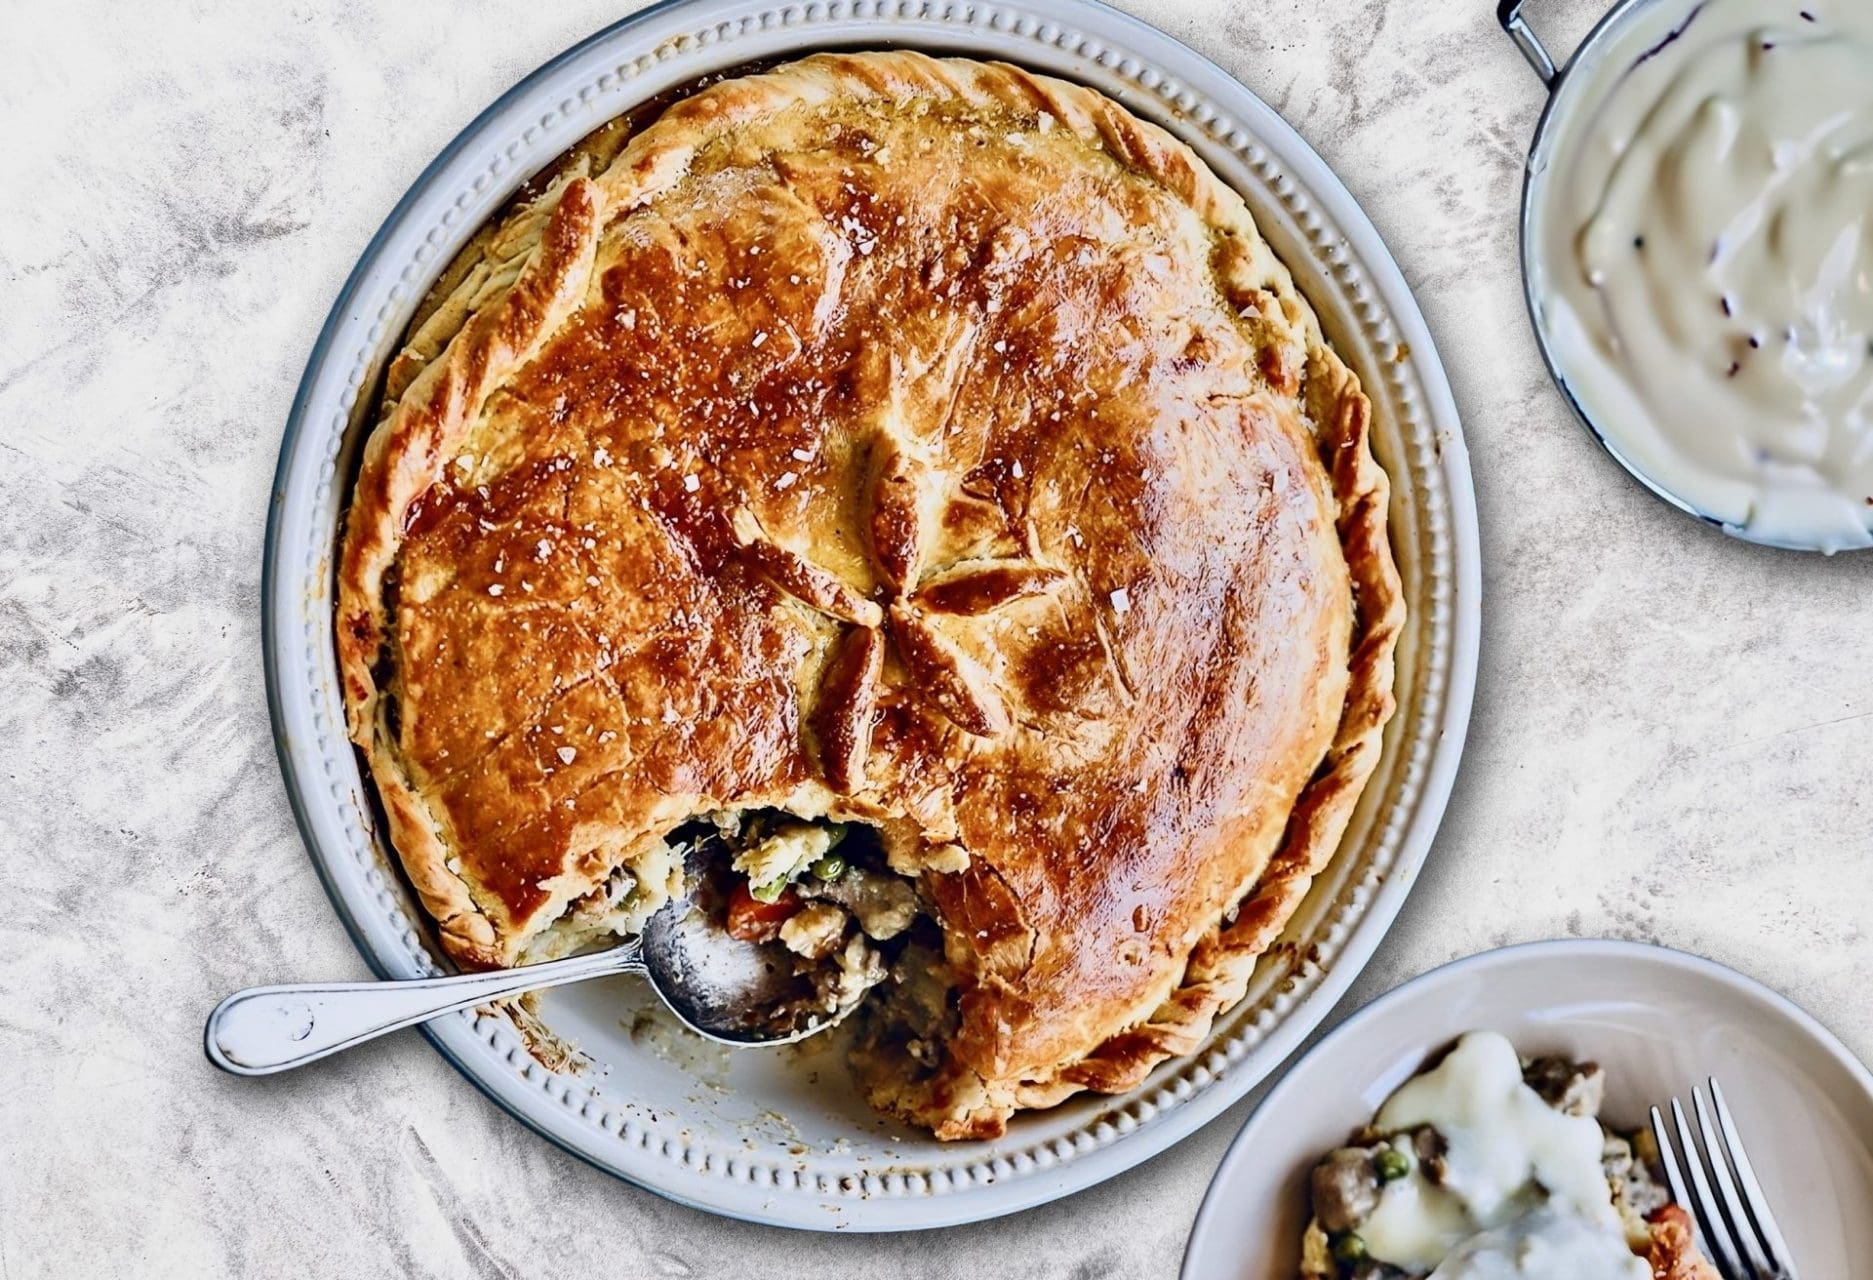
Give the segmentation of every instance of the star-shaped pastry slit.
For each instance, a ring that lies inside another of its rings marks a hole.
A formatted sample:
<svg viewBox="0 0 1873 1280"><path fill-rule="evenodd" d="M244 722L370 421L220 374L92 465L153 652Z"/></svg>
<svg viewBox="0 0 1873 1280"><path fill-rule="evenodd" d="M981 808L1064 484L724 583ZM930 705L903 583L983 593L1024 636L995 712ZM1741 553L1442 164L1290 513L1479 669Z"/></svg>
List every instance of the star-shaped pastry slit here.
<svg viewBox="0 0 1873 1280"><path fill-rule="evenodd" d="M767 538L745 512L736 520L736 531L746 561L757 573L780 591L831 617L866 628L877 628L884 615L879 605L857 593L831 573Z"/></svg>
<svg viewBox="0 0 1873 1280"><path fill-rule="evenodd" d="M1066 580L1063 572L1028 560L973 560L952 566L927 581L923 581L926 468L889 434L880 434L873 444L865 514L868 548L885 603L865 597L827 570L772 542L748 513L737 515L735 530L748 564L775 588L819 612L848 624L822 674L819 696L808 720L826 782L844 794L863 789L888 639L919 691L942 716L969 734L990 738L1007 730L1012 718L986 667L948 637L933 623L933 615L980 617L1019 600L1050 592Z"/></svg>

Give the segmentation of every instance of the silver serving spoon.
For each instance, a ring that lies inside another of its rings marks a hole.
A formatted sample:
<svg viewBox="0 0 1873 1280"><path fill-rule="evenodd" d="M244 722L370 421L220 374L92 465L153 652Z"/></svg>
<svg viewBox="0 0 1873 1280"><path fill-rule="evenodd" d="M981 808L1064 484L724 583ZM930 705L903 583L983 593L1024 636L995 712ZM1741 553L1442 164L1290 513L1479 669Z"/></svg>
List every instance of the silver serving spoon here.
<svg viewBox="0 0 1873 1280"><path fill-rule="evenodd" d="M673 899L650 918L642 935L609 950L516 969L397 981L267 986L239 991L216 1006L205 1026L205 1054L216 1067L243 1076L268 1075L310 1063L397 1030L465 1008L532 991L615 974L639 973L683 1024L704 1037L736 1047L794 1043L836 1024L854 1005L830 1012L815 1006L810 979L795 975L792 955L777 944L741 942L729 937L693 900Z"/></svg>

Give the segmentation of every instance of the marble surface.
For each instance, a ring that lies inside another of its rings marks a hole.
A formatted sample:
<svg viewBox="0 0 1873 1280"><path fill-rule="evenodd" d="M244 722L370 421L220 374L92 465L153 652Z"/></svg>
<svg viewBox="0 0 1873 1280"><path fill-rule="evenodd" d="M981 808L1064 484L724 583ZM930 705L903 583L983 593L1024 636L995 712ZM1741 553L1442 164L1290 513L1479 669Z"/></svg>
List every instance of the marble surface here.
<svg viewBox="0 0 1873 1280"><path fill-rule="evenodd" d="M200 1019L224 992L256 981L365 976L304 858L278 778L264 708L257 605L262 526L280 429L307 350L351 262L421 166L487 102L531 67L632 7L615 0L141 4L7 2L0 10L0 661L0 1280L67 1274L764 1277L1167 1277L1242 1106L1175 1150L1094 1191L1019 1218L921 1236L831 1239L719 1221L621 1185L554 1150L497 1111L412 1035L285 1079L250 1083L217 1076L199 1056ZM1128 7L1207 53L1284 111L1362 200L1417 291L1453 378L1475 467L1485 555L1485 641L1470 747L1443 832L1419 888L1347 1008L1440 961L1515 940L1574 934L1650 939L1710 955L1771 983L1873 1057L1873 803L1864 784L1873 750L1873 554L1827 561L1749 548L1697 526L1643 494L1573 425L1544 375L1523 314L1514 246L1520 168L1541 92L1480 0L1130 0ZM1562 45L1592 18L1588 0L1547 0L1534 17Z"/></svg>

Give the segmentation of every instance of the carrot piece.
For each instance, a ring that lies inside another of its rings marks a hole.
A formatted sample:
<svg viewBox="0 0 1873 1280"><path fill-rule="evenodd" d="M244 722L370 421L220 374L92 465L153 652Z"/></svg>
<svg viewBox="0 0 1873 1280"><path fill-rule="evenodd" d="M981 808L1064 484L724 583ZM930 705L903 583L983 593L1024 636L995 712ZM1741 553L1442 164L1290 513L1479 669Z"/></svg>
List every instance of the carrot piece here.
<svg viewBox="0 0 1873 1280"><path fill-rule="evenodd" d="M732 938L747 942L768 942L778 937L782 923L796 912L801 904L797 895L791 888L784 890L776 902L766 903L754 898L746 882L738 881L732 890L726 914L725 930Z"/></svg>

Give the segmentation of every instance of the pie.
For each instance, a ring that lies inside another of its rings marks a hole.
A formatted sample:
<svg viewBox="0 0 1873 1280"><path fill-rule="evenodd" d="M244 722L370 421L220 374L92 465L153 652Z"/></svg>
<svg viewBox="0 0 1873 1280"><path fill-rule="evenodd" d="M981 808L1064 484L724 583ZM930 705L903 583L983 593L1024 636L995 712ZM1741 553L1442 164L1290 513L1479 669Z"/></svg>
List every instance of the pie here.
<svg viewBox="0 0 1873 1280"><path fill-rule="evenodd" d="M1555 1055L1522 1060L1509 1040L1490 1031L1464 1035L1437 1064L1403 1084L1349 1145L1329 1151L1314 1167L1310 1181L1313 1216L1302 1241L1301 1280L1478 1280L1509 1275L1567 1276L1571 1280L1720 1280L1697 1246L1692 1217L1667 1190L1655 1138L1644 1130L1621 1133L1600 1121L1606 1078L1600 1065Z"/></svg>
<svg viewBox="0 0 1873 1280"><path fill-rule="evenodd" d="M367 761L398 854L448 953L471 968L530 963L631 933L685 884L685 857L705 845L733 864L729 926L833 970L828 1008L865 998L852 1061L874 1103L949 1140L998 1135L1014 1111L1136 1086L1156 1063L1197 1047L1332 854L1381 750L1404 606L1387 538L1388 480L1369 450L1370 405L1239 199L1186 147L1094 91L1005 65L889 52L824 55L702 88L635 133L627 120L597 132L476 237L432 290L387 377L343 532L336 634L352 736Z"/></svg>

